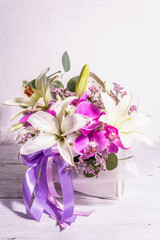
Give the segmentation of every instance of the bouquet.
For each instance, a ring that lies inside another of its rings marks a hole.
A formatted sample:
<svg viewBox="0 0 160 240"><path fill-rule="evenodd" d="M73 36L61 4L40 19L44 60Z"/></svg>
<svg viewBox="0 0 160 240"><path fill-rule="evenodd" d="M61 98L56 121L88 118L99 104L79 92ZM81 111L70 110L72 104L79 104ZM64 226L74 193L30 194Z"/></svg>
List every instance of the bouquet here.
<svg viewBox="0 0 160 240"><path fill-rule="evenodd" d="M85 186L92 178L96 182L102 173L104 178L107 179L108 174L116 169L120 161L133 157L129 155L121 159L118 157L119 151L127 152L131 147L133 140L143 141L151 145L153 144L151 139L140 131L139 128L150 123L150 117L146 114L138 112L137 106L132 104L132 94L128 93L117 83L113 82L112 89L107 81L103 82L93 73L89 72L89 66L85 65L82 69L80 75L70 79L65 86L62 82L64 74L70 70L70 61L67 51L62 55L62 63L64 72L59 71L50 75L47 75L50 69L46 69L35 79L29 82L24 80L21 86L24 96L3 102L7 105L21 106L21 110L15 113L11 118L12 120L21 115L19 121L10 128L9 132L19 130L14 140L22 145L20 149L20 156L24 163L29 166L24 179L23 188L23 198L27 209L33 218L39 221L43 212L56 219L62 228L64 228L74 222L78 215L87 216L92 212L74 212L74 194L73 181L76 189L77 190L84 192L76 186L76 179L85 179ZM62 197L57 193L55 185L56 180L61 184ZM63 197L63 206L57 199Z"/></svg>

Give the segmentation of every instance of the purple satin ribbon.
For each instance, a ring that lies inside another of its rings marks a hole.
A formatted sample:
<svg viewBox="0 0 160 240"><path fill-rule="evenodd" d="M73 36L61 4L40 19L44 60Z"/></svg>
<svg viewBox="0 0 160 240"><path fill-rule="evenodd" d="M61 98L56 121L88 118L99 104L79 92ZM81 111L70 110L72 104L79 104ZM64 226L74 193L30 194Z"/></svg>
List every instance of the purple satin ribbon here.
<svg viewBox="0 0 160 240"><path fill-rule="evenodd" d="M31 215L35 220L40 221L43 212L47 214L53 218L57 220L61 227L64 228L74 222L77 216L77 215L84 216L88 216L93 212L74 212L74 193L72 179L70 171L65 169L69 164L61 158L59 154L56 154L51 151L51 149L42 150L28 155L20 155L25 164L31 167L27 171L24 179L23 190L23 198L27 209ZM57 193L54 186L52 172L53 158L57 170L61 187L63 200L63 208L61 208L56 198L57 197L61 197ZM31 205L31 202L33 195L34 199ZM52 197L52 201L49 200L49 196Z"/></svg>

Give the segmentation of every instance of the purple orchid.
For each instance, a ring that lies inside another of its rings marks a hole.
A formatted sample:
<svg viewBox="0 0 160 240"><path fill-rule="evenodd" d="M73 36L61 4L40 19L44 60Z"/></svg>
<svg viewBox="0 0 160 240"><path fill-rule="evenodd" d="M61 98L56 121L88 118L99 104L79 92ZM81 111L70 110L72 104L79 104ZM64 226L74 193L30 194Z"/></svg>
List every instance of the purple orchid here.
<svg viewBox="0 0 160 240"><path fill-rule="evenodd" d="M89 123L84 127L80 129L80 132L85 136L86 136L94 129L98 128L102 123L99 121L98 120L100 116L104 114L102 111L102 114L97 106L96 106L92 103L85 101L80 102L77 106L76 113L85 115L91 118L91 121L87 122Z"/></svg>
<svg viewBox="0 0 160 240"><path fill-rule="evenodd" d="M92 157L94 156L96 152L101 152L106 148L108 144L108 140L106 137L104 132L96 130L89 133L88 136L81 135L76 138L73 145L75 151L79 154L83 156L83 159L88 159L86 158Z"/></svg>

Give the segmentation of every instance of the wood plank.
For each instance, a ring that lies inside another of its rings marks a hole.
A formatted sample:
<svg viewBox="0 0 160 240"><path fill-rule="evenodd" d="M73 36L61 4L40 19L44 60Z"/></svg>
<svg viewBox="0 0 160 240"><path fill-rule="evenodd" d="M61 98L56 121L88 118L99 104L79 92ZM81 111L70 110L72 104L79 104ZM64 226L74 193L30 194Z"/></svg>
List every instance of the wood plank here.
<svg viewBox="0 0 160 240"><path fill-rule="evenodd" d="M53 219L44 214L40 222L40 223L30 219L29 215L26 215L26 211L22 200L10 199L11 200L1 199L0 210L1 213L0 218L0 223L2 231L0 233L0 240L5 239L29 240L32 239L48 239L46 240L57 239L61 240L63 239L78 240L82 238L86 240L94 239L95 240L99 239L106 240L119 240L123 239L140 240L144 239L147 240L159 240L160 209L159 205L159 200L154 199L146 202L142 200L137 201L130 199L123 199L120 201L110 201L102 199L91 198L87 197L84 198L80 197L76 206L80 210L89 210L93 209L97 210L89 217L78 217L75 224L73 224L64 231L60 232L58 227Z"/></svg>
<svg viewBox="0 0 160 240"><path fill-rule="evenodd" d="M21 146L18 144L15 143L11 144L1 144L0 147L0 163L17 163L18 161L18 156L19 150Z"/></svg>

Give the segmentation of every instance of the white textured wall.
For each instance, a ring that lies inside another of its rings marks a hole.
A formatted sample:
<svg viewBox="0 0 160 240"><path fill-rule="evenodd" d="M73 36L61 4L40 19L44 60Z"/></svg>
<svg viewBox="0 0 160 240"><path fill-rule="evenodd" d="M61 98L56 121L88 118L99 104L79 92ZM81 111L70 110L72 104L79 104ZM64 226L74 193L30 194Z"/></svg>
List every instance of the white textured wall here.
<svg viewBox="0 0 160 240"><path fill-rule="evenodd" d="M103 80L118 81L123 84L136 95L136 101L138 95L141 95L140 100L140 107L142 111L146 111L152 115L152 124L146 130L156 140L160 135L160 129L159 125L160 119L159 107L160 95L160 0L150 0L56 0L0 0L0 91L0 101L18 96L21 96L20 83L23 80L31 80L36 77L43 68L49 66L55 71L61 69L61 56L66 49L70 55L72 66L72 71L65 78L76 75L80 72L82 66L87 63L90 65L90 69L102 78ZM1 130L0 141L13 141L13 134L7 134L7 128L11 125L9 118L17 108L15 107L5 107L0 104L0 126Z"/></svg>

